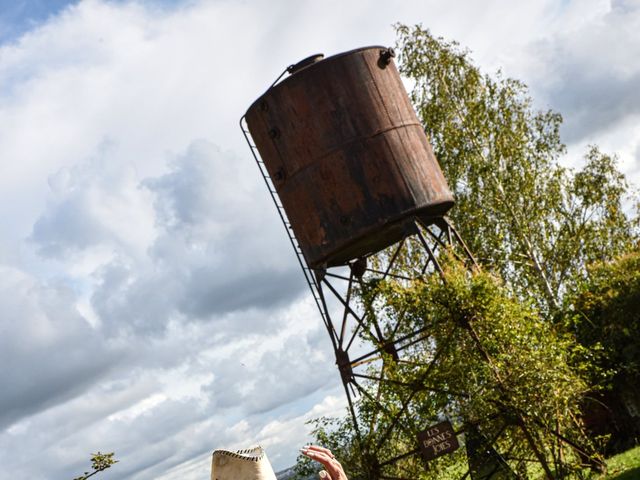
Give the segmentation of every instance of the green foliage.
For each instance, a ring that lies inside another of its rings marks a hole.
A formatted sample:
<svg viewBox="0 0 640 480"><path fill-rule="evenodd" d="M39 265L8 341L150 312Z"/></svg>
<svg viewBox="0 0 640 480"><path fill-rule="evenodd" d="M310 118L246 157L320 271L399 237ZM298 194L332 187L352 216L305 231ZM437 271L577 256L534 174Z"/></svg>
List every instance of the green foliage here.
<svg viewBox="0 0 640 480"><path fill-rule="evenodd" d="M615 158L591 146L584 157L584 166L576 172L559 166L558 160L565 151L559 135L561 115L551 111L535 112L525 84L502 76L500 71L493 77L481 73L464 50L456 43L433 37L427 29L397 25L398 47L402 74L413 81L412 100L456 199L451 217L464 239L483 264L491 266L524 297L535 299L544 312L556 312L565 293L572 290L576 280L584 276L586 264L596 260L610 259L627 250L638 237L637 224L625 215L623 207L628 190L624 176L618 171Z"/></svg>
<svg viewBox="0 0 640 480"><path fill-rule="evenodd" d="M428 327L431 341L418 345L411 356L412 364L392 364L388 367L396 378L410 383L421 382L427 389L419 403L422 409L428 404L430 411L417 412L428 417L443 413L462 422L480 425L485 435L491 437L498 436L498 444L514 458L535 458L535 453L527 439L525 429L535 437L535 443L551 465L568 470L580 462L576 456L566 455L563 460L557 453L561 443L557 434L572 438L576 443L586 444L577 421L579 400L588 387L570 368L567 355L569 340L559 337L541 317L535 308L512 296L500 281L486 272L469 273L463 265L450 261L445 267L445 283L435 276L424 282L416 282L411 288L391 282L378 285L389 315L404 315L403 327L409 331ZM513 469L524 468L516 463ZM502 437L498 432L506 427ZM428 392L429 387L440 390Z"/></svg>
<svg viewBox="0 0 640 480"><path fill-rule="evenodd" d="M611 430L607 433L613 434L611 447L615 449L630 443L628 437L637 436L640 426L633 418L628 418L628 414L622 405L637 398L640 393L640 314L640 249L611 261L593 264L589 270L589 275L570 302L564 314L564 320L569 330L573 332L582 349L591 355L589 373L596 395L598 390L604 393L606 403L615 402L607 407L624 425L624 433Z"/></svg>
<svg viewBox="0 0 640 480"><path fill-rule="evenodd" d="M610 458L607 462L609 475L606 476L606 480L637 480L640 476L640 446L623 453ZM597 480L602 480L599 476Z"/></svg>
<svg viewBox="0 0 640 480"><path fill-rule="evenodd" d="M113 465L119 461L115 459L115 453L102 453L98 451L97 453L91 454L91 464L92 472L85 471L83 475L74 478L74 480L85 480L109 468Z"/></svg>
<svg viewBox="0 0 640 480"><path fill-rule="evenodd" d="M378 459L389 458L410 450L415 446L417 432L447 416L460 429L479 428L487 438L495 438L497 447L515 471L523 472L534 469L540 455L557 471L562 471L565 476L581 470L584 459L565 443L566 438L589 454L592 450L580 424L578 404L588 385L569 367L569 339L559 336L531 304L524 303L516 297L492 274L480 271L470 272L458 261L449 258L444 266L444 282L437 276L407 284L391 280L375 283L362 293L363 301L375 306L382 329L388 330L402 316L397 336L423 328L430 333L428 339L407 350L401 362L387 361L381 366L371 368L370 375L375 378L384 374L386 381L380 384L373 382L367 386L369 394L360 395L357 407L360 425L371 426L362 433L366 451L375 451ZM452 455L441 457L429 463L429 470L416 458L408 459L399 466L385 468L384 475L422 479L461 478L468 468L465 453L462 449ZM328 434L325 423L316 432L317 440L331 446L343 455L353 455L355 434L345 419L332 434ZM376 478L366 471L367 463L354 461L353 478ZM405 412L401 425L384 443L379 441L398 416Z"/></svg>
<svg viewBox="0 0 640 480"><path fill-rule="evenodd" d="M569 317L570 326L579 342L589 349L599 349L603 352L596 360L602 370L611 371L615 374L640 378L640 251L635 251L619 258L612 262L602 262L595 264L590 268L589 277L582 285L572 303L573 314Z"/></svg>

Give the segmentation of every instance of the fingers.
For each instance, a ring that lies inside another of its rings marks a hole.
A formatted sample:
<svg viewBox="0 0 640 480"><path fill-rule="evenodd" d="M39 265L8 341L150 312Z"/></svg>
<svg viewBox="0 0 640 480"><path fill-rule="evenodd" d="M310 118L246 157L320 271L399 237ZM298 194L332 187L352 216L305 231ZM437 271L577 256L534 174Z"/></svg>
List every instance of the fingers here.
<svg viewBox="0 0 640 480"><path fill-rule="evenodd" d="M301 450L302 453L313 460L317 461L326 467L329 468L335 460L331 455L321 451L314 449L305 448Z"/></svg>
<svg viewBox="0 0 640 480"><path fill-rule="evenodd" d="M347 480L341 465L335 458L331 451L323 447L311 445L301 449L301 453L313 460L317 461L323 465L327 471L330 477L320 477L322 478L336 480Z"/></svg>
<svg viewBox="0 0 640 480"><path fill-rule="evenodd" d="M309 445L305 447L304 448L304 449L312 451L316 451L327 454L328 455L332 458L336 458L335 457L332 452L328 449L324 447L313 445Z"/></svg>

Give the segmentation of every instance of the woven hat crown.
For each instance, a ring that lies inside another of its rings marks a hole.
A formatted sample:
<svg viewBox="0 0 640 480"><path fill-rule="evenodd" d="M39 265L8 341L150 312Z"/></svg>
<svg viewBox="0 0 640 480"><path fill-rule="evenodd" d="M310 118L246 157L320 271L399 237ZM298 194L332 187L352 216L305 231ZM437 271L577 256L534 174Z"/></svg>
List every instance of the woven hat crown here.
<svg viewBox="0 0 640 480"><path fill-rule="evenodd" d="M226 450L214 450L212 457L212 461L211 480L277 480L274 472L264 450L260 445L252 448L234 451Z"/></svg>

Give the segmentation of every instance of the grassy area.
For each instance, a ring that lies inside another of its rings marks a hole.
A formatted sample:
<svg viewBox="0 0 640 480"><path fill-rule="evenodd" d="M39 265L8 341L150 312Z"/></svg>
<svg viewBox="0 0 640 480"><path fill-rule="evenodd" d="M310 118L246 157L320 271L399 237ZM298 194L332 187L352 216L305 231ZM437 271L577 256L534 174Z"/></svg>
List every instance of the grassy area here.
<svg viewBox="0 0 640 480"><path fill-rule="evenodd" d="M607 460L608 470L608 474L604 477L600 478L604 480L640 480L640 447L637 447L615 456Z"/></svg>

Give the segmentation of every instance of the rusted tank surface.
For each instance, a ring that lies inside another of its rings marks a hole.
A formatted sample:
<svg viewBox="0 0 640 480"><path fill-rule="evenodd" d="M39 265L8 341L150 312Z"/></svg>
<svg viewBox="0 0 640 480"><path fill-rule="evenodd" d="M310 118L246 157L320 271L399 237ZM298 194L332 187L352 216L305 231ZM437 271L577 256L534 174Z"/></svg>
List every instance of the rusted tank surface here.
<svg viewBox="0 0 640 480"><path fill-rule="evenodd" d="M392 50L382 47L366 47L320 60L297 71L268 90L251 105L246 114L247 125L273 182L307 262L312 267L339 265L381 249L398 241L410 226L415 215L425 218L440 218L453 204L453 197L411 104L392 58Z"/></svg>

